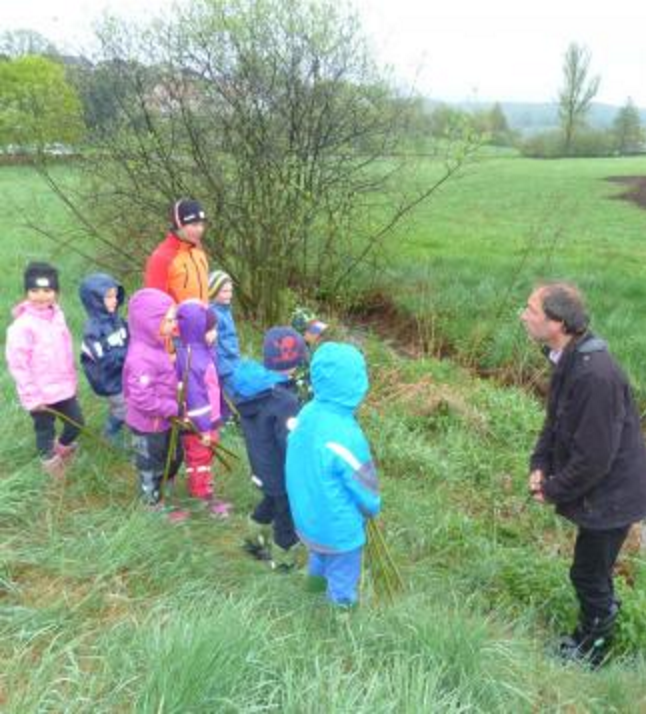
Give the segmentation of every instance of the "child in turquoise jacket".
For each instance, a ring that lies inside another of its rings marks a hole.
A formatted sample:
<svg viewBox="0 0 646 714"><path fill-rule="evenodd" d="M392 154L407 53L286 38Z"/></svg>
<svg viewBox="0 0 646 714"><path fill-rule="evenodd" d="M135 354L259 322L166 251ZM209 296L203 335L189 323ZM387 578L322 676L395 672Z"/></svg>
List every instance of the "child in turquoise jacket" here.
<svg viewBox="0 0 646 714"><path fill-rule="evenodd" d="M369 387L365 361L362 354L352 345L331 342L322 345L315 354L310 368L314 398L301 411L288 441L286 464L287 490L297 533L309 552L308 574L326 580L328 600L336 605L349 606L356 603L363 547L366 541L365 528L366 519L373 517L379 512L381 504L377 478L368 443L355 417L355 412L363 400Z"/></svg>

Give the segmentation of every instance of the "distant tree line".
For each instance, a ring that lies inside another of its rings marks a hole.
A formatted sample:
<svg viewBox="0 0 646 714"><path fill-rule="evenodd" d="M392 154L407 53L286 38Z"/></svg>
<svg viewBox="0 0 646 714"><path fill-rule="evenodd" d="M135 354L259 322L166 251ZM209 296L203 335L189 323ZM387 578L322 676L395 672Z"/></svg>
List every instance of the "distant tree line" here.
<svg viewBox="0 0 646 714"><path fill-rule="evenodd" d="M537 116L526 114L522 120L530 128L535 121L559 123L553 128L528 134L518 129L518 116L513 129L500 102L484 108L473 106L467 109L443 103L431 104L423 97L403 97L393 93L382 93L381 101L389 113L398 117L399 139L396 151L422 154L437 151L437 141L462 139L468 136L480 143L500 147L516 147L524 156L542 158L626 155L640 154L646 152L646 135L638 109L630 98L616 113L610 127L597 128L588 121L602 79L590 72L591 55L585 47L572 43L564 55L562 85L558 94L557 112L552 120L545 114L546 108L536 110ZM76 143L83 137L95 140L111 133L122 114L128 88L123 79L134 66L132 59L106 54L93 63L83 58L61 55L53 44L40 34L26 29L0 34L0 145L36 145L43 142ZM164 74L158 68L143 66L147 84ZM168 104L168 98L160 95L152 100ZM164 92L161 79L156 91Z"/></svg>

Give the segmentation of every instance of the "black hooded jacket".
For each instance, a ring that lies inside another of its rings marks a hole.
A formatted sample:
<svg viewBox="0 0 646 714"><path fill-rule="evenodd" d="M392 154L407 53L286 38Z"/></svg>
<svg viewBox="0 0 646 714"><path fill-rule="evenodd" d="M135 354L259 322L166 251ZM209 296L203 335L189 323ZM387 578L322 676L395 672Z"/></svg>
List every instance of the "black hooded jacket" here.
<svg viewBox="0 0 646 714"><path fill-rule="evenodd" d="M118 309L124 304L125 296L123 287L113 278L106 274L96 273L87 277L82 283L79 289L79 295L89 317L84 326L81 354L81 365L93 391L99 396L112 396L122 392L122 373L126 355L129 335L126 321L118 315ZM118 308L114 313L109 313L103 300L108 290L113 288L117 290Z"/></svg>
<svg viewBox="0 0 646 714"><path fill-rule="evenodd" d="M597 530L617 528L639 521L646 515L646 452L639 417L627 379L609 352L604 341L588 333L566 347L552 374L545 422L531 459L531 470L540 469L547 476L542 490L547 501L555 504L558 513L582 527Z"/></svg>

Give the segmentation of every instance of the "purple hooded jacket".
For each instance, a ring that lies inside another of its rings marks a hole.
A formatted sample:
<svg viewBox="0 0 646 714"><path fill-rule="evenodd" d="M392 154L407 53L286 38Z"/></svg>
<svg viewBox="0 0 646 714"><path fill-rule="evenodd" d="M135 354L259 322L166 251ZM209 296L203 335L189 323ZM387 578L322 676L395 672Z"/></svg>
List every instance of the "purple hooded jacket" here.
<svg viewBox="0 0 646 714"><path fill-rule="evenodd" d="M181 344L178 348L176 365L178 380L183 381L186 377L185 402L185 416L189 418L200 433L206 433L212 430L220 417L220 389L212 350L205 340L206 332L215 326L215 321L211 311L199 300L186 300L179 305L177 314L179 333Z"/></svg>
<svg viewBox="0 0 646 714"><path fill-rule="evenodd" d="M123 372L124 395L127 407L126 422L130 427L145 433L167 431L170 427L169 417L178 415L177 392L178 383L174 366L166 349L160 330L164 318L174 303L171 297L159 290L151 288L146 288L136 292L129 301L129 317L130 339Z"/></svg>

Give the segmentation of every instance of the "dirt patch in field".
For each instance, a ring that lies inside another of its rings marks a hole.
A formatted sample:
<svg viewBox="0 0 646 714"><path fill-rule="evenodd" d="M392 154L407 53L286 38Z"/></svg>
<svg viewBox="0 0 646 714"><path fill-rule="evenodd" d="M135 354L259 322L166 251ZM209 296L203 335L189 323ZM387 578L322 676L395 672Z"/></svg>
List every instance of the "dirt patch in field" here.
<svg viewBox="0 0 646 714"><path fill-rule="evenodd" d="M646 209L646 176L612 176L605 179L612 183L617 183L625 185L627 187L625 191L612 197L614 199L629 201L635 203L642 209Z"/></svg>

